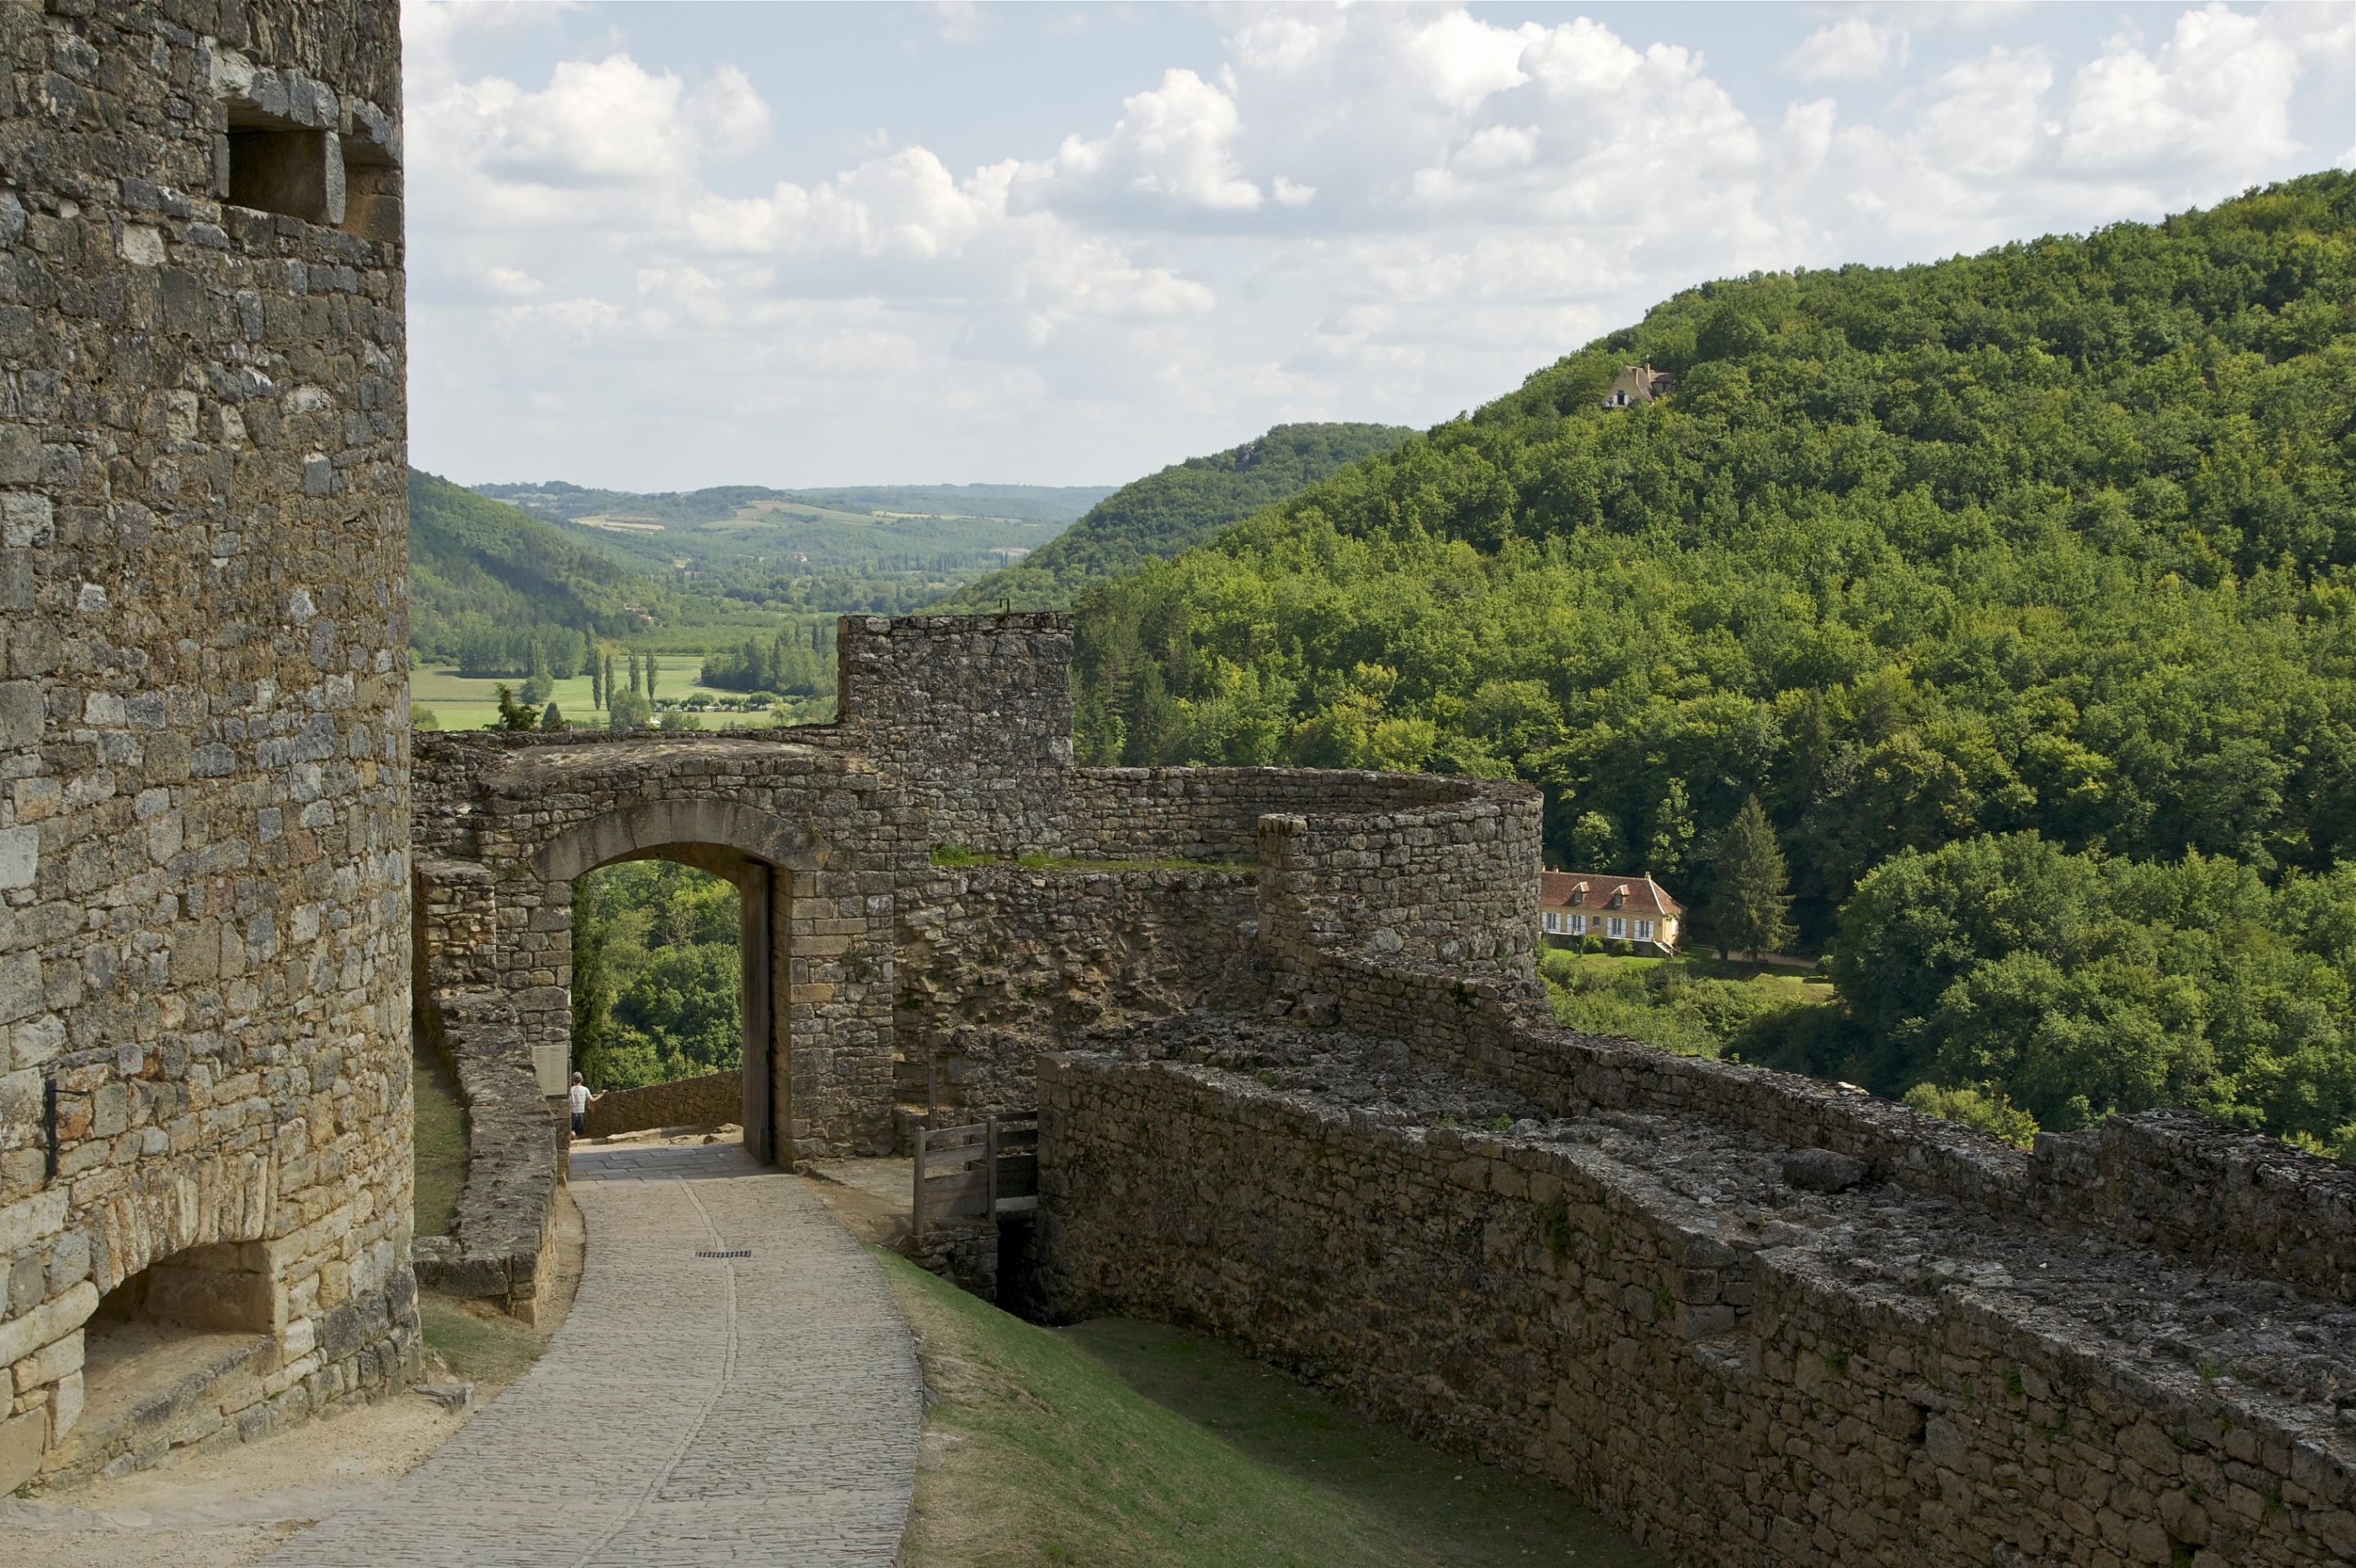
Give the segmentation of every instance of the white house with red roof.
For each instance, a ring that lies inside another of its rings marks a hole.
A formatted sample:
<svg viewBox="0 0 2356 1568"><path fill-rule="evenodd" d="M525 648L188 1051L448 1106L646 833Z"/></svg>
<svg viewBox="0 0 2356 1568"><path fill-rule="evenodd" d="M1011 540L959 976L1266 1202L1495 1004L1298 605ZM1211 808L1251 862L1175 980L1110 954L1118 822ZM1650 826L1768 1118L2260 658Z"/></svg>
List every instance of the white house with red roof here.
<svg viewBox="0 0 2356 1568"><path fill-rule="evenodd" d="M1631 943L1637 952L1674 956L1684 907L1647 874L1626 876L1544 870L1541 876L1540 921L1544 938L1576 943L1591 934L1608 941Z"/></svg>

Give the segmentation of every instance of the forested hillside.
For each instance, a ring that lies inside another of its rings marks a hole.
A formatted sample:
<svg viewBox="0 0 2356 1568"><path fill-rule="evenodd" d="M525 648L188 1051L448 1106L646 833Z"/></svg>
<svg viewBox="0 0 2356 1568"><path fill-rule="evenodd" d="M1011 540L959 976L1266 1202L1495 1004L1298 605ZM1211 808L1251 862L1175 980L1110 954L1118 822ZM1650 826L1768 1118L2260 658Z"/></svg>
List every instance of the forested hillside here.
<svg viewBox="0 0 2356 1568"><path fill-rule="evenodd" d="M1392 450L1414 432L1404 427L1348 423L1282 424L1231 451L1185 460L1122 487L1098 503L1061 535L1018 563L990 574L948 597L937 607L940 613L973 613L1007 605L1016 610L1067 608L1080 591L1155 559L1168 559L1207 539L1220 528L1278 501L1358 460Z"/></svg>
<svg viewBox="0 0 2356 1568"><path fill-rule="evenodd" d="M1079 646L1081 753L1090 763L1283 762L1516 774L1546 785L1550 860L1653 871L1709 923L1721 833L1755 794L1788 857L1803 938L1832 946L1846 1017L1751 1042L1756 1051L1898 1093L1922 1082L2011 1095L2050 1127L2152 1104L2184 1103L2339 1148L2356 1143L2356 874L2341 868L2356 838L2356 179L2333 172L2166 220L2029 241L1925 266L1759 275L1697 287L1530 378L1517 391L1268 508L1202 548L1086 594ZM1647 361L1681 378L1665 400L1606 411L1600 396L1621 366Z"/></svg>
<svg viewBox="0 0 2356 1568"><path fill-rule="evenodd" d="M570 633L573 664L577 667L588 635L617 637L642 633L658 623L671 606L666 590L595 550L575 543L519 509L412 469L409 474L412 645L428 656L455 660L487 673L523 673L529 642Z"/></svg>

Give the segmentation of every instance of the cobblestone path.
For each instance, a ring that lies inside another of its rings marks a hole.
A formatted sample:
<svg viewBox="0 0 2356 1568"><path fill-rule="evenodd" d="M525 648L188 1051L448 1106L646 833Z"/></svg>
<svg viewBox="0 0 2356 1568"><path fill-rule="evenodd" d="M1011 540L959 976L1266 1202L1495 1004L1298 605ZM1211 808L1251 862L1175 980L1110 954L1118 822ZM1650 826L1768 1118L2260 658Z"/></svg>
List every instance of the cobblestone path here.
<svg viewBox="0 0 2356 1568"><path fill-rule="evenodd" d="M908 1330L876 1265L825 1211L799 1178L758 1172L739 1146L574 1152L572 1188L587 1221L587 1266L572 1315L540 1363L380 1500L334 1515L266 1560L269 1564L348 1568L350 1564L691 1565L755 1562L818 1568L893 1563L910 1505L922 1386ZM750 1257L710 1260L695 1253L739 1249Z"/></svg>

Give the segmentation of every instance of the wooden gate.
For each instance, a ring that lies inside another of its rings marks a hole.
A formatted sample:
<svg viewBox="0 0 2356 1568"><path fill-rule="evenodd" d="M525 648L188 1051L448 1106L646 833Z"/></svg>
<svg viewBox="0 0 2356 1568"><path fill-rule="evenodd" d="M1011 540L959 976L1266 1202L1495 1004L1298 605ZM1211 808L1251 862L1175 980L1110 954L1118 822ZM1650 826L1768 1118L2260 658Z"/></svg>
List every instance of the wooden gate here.
<svg viewBox="0 0 2356 1568"><path fill-rule="evenodd" d="M1010 1112L963 1126L916 1132L912 1233L921 1237L926 1225L971 1216L991 1220L1036 1211L1038 1187L1038 1130L1036 1111Z"/></svg>

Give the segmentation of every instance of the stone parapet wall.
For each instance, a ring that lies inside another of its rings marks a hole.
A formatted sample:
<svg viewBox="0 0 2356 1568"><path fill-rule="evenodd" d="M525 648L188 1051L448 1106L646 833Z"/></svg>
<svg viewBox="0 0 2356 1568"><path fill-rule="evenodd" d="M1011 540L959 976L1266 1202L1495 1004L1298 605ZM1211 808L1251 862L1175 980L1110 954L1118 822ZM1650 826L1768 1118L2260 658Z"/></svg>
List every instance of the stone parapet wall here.
<svg viewBox="0 0 2356 1568"><path fill-rule="evenodd" d="M608 1091L593 1101L585 1118L585 1136L606 1136L622 1133L673 1126L712 1126L742 1123L744 1083L742 1072L732 1071L624 1090Z"/></svg>
<svg viewBox="0 0 2356 1568"><path fill-rule="evenodd" d="M839 729L843 739L900 784L933 846L954 841L988 853L1016 854L1058 848L1069 839L1071 820L1066 779L1072 765L1070 671L1073 616L1060 612L975 616L844 616L838 621Z"/></svg>
<svg viewBox="0 0 2356 1568"><path fill-rule="evenodd" d="M237 1313L273 1337L279 1377L359 1320L370 1340L294 1375L399 1350L414 1316L388 1303L408 1274L410 969L404 264L400 233L400 12L393 3L125 4L0 8L0 1491L40 1467L73 1470L94 1296L188 1248L238 1248ZM303 213L249 208L255 130L314 160L321 192ZM344 1398L344 1383L323 1381L305 1398Z"/></svg>
<svg viewBox="0 0 2356 1568"><path fill-rule="evenodd" d="M2034 1215L2054 1226L2102 1234L2200 1260L2234 1259L2284 1281L2356 1303L2356 1170L2188 1113L2156 1112L2115 1119L2083 1133L2041 1136L2032 1155L1855 1089L1794 1074L1655 1051L1632 1042L1574 1035L1557 1028L1537 985L1471 978L1438 968L1400 968L1328 953L1291 983L1301 1017L1408 1042L1421 1059L1512 1088L1557 1114L1596 1108L1673 1112L1749 1129L1795 1146L1823 1147L1864 1161L1877 1178L1995 1211Z"/></svg>
<svg viewBox="0 0 2356 1568"><path fill-rule="evenodd" d="M1258 854L1259 818L1270 813L1321 816L1450 809L1487 798L1500 788L1494 781L1361 771L1251 767L1173 767L1170 768L1075 768L1067 776L1071 820L1066 851L1075 856L1112 859L1173 859L1251 863Z"/></svg>
<svg viewBox="0 0 2356 1568"><path fill-rule="evenodd" d="M899 888L895 1016L902 1075L900 1098L920 1104L933 1093L943 1107L961 1115L1033 1108L1036 1056L1087 1036L1207 1005L1254 1004L1267 981L1255 968L1250 939L1259 898L1257 873L1210 868L1116 871L998 865L936 868Z"/></svg>
<svg viewBox="0 0 2356 1568"><path fill-rule="evenodd" d="M423 1037L449 1066L468 1116L468 1166L450 1238L417 1243L419 1275L433 1288L461 1298L492 1298L526 1322L535 1321L554 1255L551 1239L557 1188L562 1184L565 1127L542 1094L522 1031L505 996L495 989L435 991L419 1015Z"/></svg>
<svg viewBox="0 0 2356 1568"><path fill-rule="evenodd" d="M1037 1286L1056 1316L1130 1315L1184 1322L1226 1337L1448 1446L1560 1482L1674 1561L1696 1564L2319 1563L2356 1560L2356 1447L2315 1351L2343 1360L2344 1314L2233 1270L2205 1272L2155 1251L2068 1240L2032 1216L1995 1216L1877 1181L1823 1196L1778 1177L1791 1145L1693 1115L1599 1110L1548 1124L1526 1103L1504 1134L1433 1125L1429 1107L1398 1104L1398 1063L1316 1055L1321 1030L1291 1054L1245 1040L1211 1064L1064 1054L1042 1062L1043 1200ZM2119 1322L2133 1313L2173 1314L2180 1330Z"/></svg>
<svg viewBox="0 0 2356 1568"><path fill-rule="evenodd" d="M1526 784L1482 781L1473 797L1415 809L1264 815L1258 830L1261 888L1260 940L1287 967L1306 974L1324 953L1360 954L1398 962L1440 964L1469 973L1493 971L1528 976L1535 967L1542 802L1538 790Z"/></svg>
<svg viewBox="0 0 2356 1568"><path fill-rule="evenodd" d="M418 856L412 857L412 912L416 930L412 991L420 998L436 990L472 988L494 985L497 969L497 881L489 869L476 862Z"/></svg>
<svg viewBox="0 0 2356 1568"><path fill-rule="evenodd" d="M2233 1261L2315 1292L2356 1304L2356 1170L2190 1113L2162 1111L2111 1119L2098 1127L2076 1134L2041 1134L2037 1140L2031 1200L2056 1221L2091 1226L2126 1240L2201 1260Z"/></svg>
<svg viewBox="0 0 2356 1568"><path fill-rule="evenodd" d="M1954 1124L1840 1084L1766 1069L1671 1053L1627 1040L1572 1034L1555 1024L1541 985L1533 980L1464 976L1437 967L1404 968L1329 953L1293 981L1305 994L1296 1009L1345 1029L1402 1041L1428 1062L1509 1087L1556 1115L1599 1107L1687 1114L1804 1147L1823 1147L1862 1160L1881 1179L1985 1208L2024 1208L2030 1202L2031 1162L2029 1155Z"/></svg>

